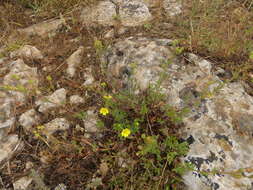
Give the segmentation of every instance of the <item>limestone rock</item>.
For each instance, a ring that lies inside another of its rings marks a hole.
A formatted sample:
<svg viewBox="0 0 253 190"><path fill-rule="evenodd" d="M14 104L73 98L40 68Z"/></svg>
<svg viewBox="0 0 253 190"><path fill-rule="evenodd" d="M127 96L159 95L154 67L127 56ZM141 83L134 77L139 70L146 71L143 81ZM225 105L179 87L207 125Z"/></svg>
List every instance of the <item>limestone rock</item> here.
<svg viewBox="0 0 253 190"><path fill-rule="evenodd" d="M24 128L28 130L33 126L39 123L40 118L39 116L34 109L30 109L32 110L29 110L21 115L19 119L19 121L20 125L24 127Z"/></svg>
<svg viewBox="0 0 253 190"><path fill-rule="evenodd" d="M97 23L103 25L114 25L117 19L119 19L120 20L122 25L125 26L137 26L142 24L150 20L152 17L146 4L141 0L121 0L113 3L113 1L105 0L107 1L103 1L99 2L97 6L90 8L86 8L82 11L81 18L84 24L95 23ZM116 9L118 9L118 16Z"/></svg>
<svg viewBox="0 0 253 190"><path fill-rule="evenodd" d="M79 49L75 51L67 60L67 66L68 64L67 72L66 70L68 76L70 77L74 77L77 67L79 66L82 60L82 56L84 48L85 47L80 46L82 47L77 48Z"/></svg>
<svg viewBox="0 0 253 190"><path fill-rule="evenodd" d="M0 163L1 163L11 158L11 157L14 153L18 151L23 147L23 143L18 139L18 135L9 135L7 136L6 136L0 140Z"/></svg>
<svg viewBox="0 0 253 190"><path fill-rule="evenodd" d="M108 51L101 57L101 62L108 64L107 75L110 81L119 88L125 87L130 88L134 88L134 86L138 86L141 91L146 90L150 84L154 83L159 80L159 75L163 70L161 66L167 62L168 60L175 61L174 56L170 49L169 45L171 42L171 40L152 40L144 38L131 38L133 37L118 42L113 46L108 48Z"/></svg>
<svg viewBox="0 0 253 190"><path fill-rule="evenodd" d="M16 103L19 104L24 104L26 100L27 95L36 93L36 92L38 85L38 78L37 69L35 68L30 67L24 63L23 59L18 59L10 64L10 72L4 77L3 84L2 88L8 91L9 94L14 98Z"/></svg>
<svg viewBox="0 0 253 190"><path fill-rule="evenodd" d="M161 74L167 76L162 80L161 87L162 92L166 94L168 104L173 106L178 109L189 109L189 113L183 118L184 126L180 131L181 137L185 139L190 145L190 149L187 155L182 160L192 163L195 167L194 171L189 172L182 177L189 190L201 190L205 189L220 190L225 190L229 189L238 190L245 190L252 189L253 180L250 176L252 175L253 155L253 142L252 138L253 130L253 97L247 94L240 82L228 83L223 83L212 71L212 63L202 58L192 54L188 54L187 60L191 62L187 64L173 54L173 48L169 47L170 41L144 38L129 38L116 43L108 49L101 59L108 64L107 72L108 78L121 88L145 90L149 84L155 84ZM202 172L211 172L218 171L213 175L204 176Z"/></svg>
<svg viewBox="0 0 253 190"><path fill-rule="evenodd" d="M69 129L70 125L68 121L64 118L57 118L53 120L48 123L44 124L45 129L42 130L42 132L48 136L48 137L57 131L63 131Z"/></svg>
<svg viewBox="0 0 253 190"><path fill-rule="evenodd" d="M85 119L83 121L85 129L85 136L88 138L92 136L95 137L99 138L102 137L101 131L102 131L97 125L98 117L94 109L91 109L87 111L87 115Z"/></svg>
<svg viewBox="0 0 253 190"><path fill-rule="evenodd" d="M108 0L109 1L103 1L99 2L99 4L94 7L90 8L91 7L85 8L84 8L81 14L81 20L84 24L92 22L93 23L97 23L103 25L113 25L114 21L113 18L116 14L116 7L112 2Z"/></svg>
<svg viewBox="0 0 253 190"><path fill-rule="evenodd" d="M65 184L61 184L57 185L54 189L55 190L67 190L67 188Z"/></svg>
<svg viewBox="0 0 253 190"><path fill-rule="evenodd" d="M126 26L138 26L150 20L151 20L152 17L146 4L141 0L122 0L119 4L119 13L120 19L123 25Z"/></svg>
<svg viewBox="0 0 253 190"><path fill-rule="evenodd" d="M38 111L43 113L44 112L48 111L50 109L59 107L65 104L66 102L66 93L67 93L65 89L63 88L56 90L54 93L49 96L44 97L35 102L36 105L40 107L39 108Z"/></svg>
<svg viewBox="0 0 253 190"><path fill-rule="evenodd" d="M20 34L24 34L28 36L32 36L37 35L42 37L46 37L50 34L54 33L62 26L63 22L63 20L61 19L56 19L54 20L50 20L39 23L28 27L23 29L19 29Z"/></svg>
<svg viewBox="0 0 253 190"><path fill-rule="evenodd" d="M182 11L182 5L180 0L163 0L163 6L166 13L170 16L174 16L180 14Z"/></svg>
<svg viewBox="0 0 253 190"><path fill-rule="evenodd" d="M13 113L14 105L14 101L13 99L8 97L9 96L7 92L1 92L0 90L0 129L3 128L7 128L12 126L15 122L15 118Z"/></svg>
<svg viewBox="0 0 253 190"><path fill-rule="evenodd" d="M10 56L11 58L18 57L25 59L34 60L39 60L43 59L43 55L42 54L36 47L28 45L26 45L24 46L19 49L15 51L10 53Z"/></svg>
<svg viewBox="0 0 253 190"><path fill-rule="evenodd" d="M84 99L78 95L72 95L70 98L70 104L79 104L84 103Z"/></svg>
<svg viewBox="0 0 253 190"><path fill-rule="evenodd" d="M32 180L32 178L27 176L23 177L13 183L14 190L27 190L28 186L31 184Z"/></svg>
<svg viewBox="0 0 253 190"><path fill-rule="evenodd" d="M14 125L15 121L15 113L14 115L15 106L21 105L25 105L27 97L31 94L36 94L36 92L38 85L38 79L37 70L38 69L27 66L21 59L19 59L13 62L11 62L8 66L8 70L9 68L10 72L4 76L3 81L0 81L0 128L7 128L13 125Z"/></svg>
<svg viewBox="0 0 253 190"><path fill-rule="evenodd" d="M84 82L82 85L84 86L88 86L92 84L95 80L92 74L92 69L89 67L85 69L84 74L83 76L85 81Z"/></svg>

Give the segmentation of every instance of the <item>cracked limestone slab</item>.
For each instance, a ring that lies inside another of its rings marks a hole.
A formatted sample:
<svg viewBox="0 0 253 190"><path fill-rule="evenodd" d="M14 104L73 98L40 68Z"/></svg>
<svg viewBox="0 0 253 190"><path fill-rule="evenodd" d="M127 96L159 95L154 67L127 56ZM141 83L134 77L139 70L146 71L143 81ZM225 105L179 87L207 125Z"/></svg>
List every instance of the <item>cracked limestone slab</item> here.
<svg viewBox="0 0 253 190"><path fill-rule="evenodd" d="M186 156L181 158L184 161L192 163L195 167L195 171L190 171L183 176L183 180L187 187L187 190L201 190L205 189L216 190L246 190L253 189L252 169L253 163L253 97L247 94L241 82L225 83L212 71L212 63L198 56L191 54L186 54L188 63L178 56L173 55L173 48L170 44L171 40L159 39L139 38L133 37L127 39L121 40L109 47L105 53L101 57L101 61L107 63L107 76L110 81L119 88L133 90L145 91L150 84L155 84L161 75L165 76L161 83L161 90L166 96L168 104L180 110L187 108L188 112L183 119L184 125L179 132L182 138L189 143L189 151ZM203 172L211 172L218 171L213 175L203 175Z"/></svg>

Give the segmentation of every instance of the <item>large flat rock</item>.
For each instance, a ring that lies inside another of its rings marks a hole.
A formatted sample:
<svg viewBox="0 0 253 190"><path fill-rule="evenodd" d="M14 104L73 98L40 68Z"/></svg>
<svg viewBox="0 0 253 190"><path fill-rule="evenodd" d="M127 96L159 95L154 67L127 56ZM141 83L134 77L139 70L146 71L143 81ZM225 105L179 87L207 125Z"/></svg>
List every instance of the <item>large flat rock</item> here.
<svg viewBox="0 0 253 190"><path fill-rule="evenodd" d="M189 172L182 177L189 190L201 190L205 189L220 190L245 190L252 189L253 179L252 180L253 150L253 97L247 94L244 89L242 84L238 82L230 83L225 83L217 76L212 71L212 63L193 54L187 54L189 62L185 62L173 53L173 48L170 44L171 40L159 39L135 38L129 38L118 42L108 48L107 52L102 56L101 61L107 64L107 75L110 80L120 88L134 89L136 93L147 89L150 84L155 84L159 79L161 75L165 76L161 83L162 90L167 96L167 103L179 109L187 108L189 112L183 121L185 125L180 131L181 137L188 141L190 145L190 149L186 157L181 159L185 161L190 162L195 166L195 170Z"/></svg>

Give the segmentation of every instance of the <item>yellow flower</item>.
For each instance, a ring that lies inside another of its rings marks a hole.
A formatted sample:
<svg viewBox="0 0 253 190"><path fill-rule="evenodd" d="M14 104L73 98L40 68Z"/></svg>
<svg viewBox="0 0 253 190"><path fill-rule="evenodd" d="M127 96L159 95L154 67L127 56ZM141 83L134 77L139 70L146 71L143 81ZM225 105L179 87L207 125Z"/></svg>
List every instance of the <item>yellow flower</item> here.
<svg viewBox="0 0 253 190"><path fill-rule="evenodd" d="M109 111L108 109L103 107L103 108L100 109L100 114L105 115L106 115L110 112Z"/></svg>
<svg viewBox="0 0 253 190"><path fill-rule="evenodd" d="M122 129L121 136L126 137L128 137L131 133L130 129L127 128L123 130Z"/></svg>
<svg viewBox="0 0 253 190"><path fill-rule="evenodd" d="M39 130L42 130L46 127L42 125L38 125L40 126L37 126L38 131Z"/></svg>
<svg viewBox="0 0 253 190"><path fill-rule="evenodd" d="M110 95L104 95L103 98L108 100L113 98L112 97L111 95Z"/></svg>
<svg viewBox="0 0 253 190"><path fill-rule="evenodd" d="M101 85L102 87L106 87L108 85L104 82L102 82Z"/></svg>

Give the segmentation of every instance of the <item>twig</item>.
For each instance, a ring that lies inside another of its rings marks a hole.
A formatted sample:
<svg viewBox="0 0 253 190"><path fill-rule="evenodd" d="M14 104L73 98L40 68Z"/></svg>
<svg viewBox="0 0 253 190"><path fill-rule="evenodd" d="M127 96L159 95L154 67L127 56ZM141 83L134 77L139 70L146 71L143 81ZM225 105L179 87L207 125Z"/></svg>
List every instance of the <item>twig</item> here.
<svg viewBox="0 0 253 190"><path fill-rule="evenodd" d="M157 190L159 190L160 185L163 177L164 175L165 170L168 164L168 160L166 160L166 162L162 172L162 174L157 187Z"/></svg>

